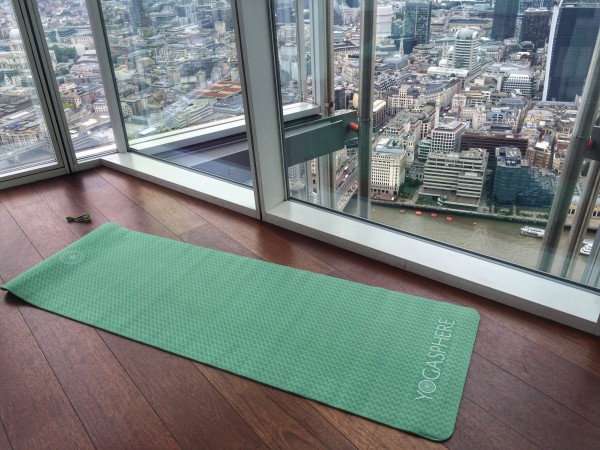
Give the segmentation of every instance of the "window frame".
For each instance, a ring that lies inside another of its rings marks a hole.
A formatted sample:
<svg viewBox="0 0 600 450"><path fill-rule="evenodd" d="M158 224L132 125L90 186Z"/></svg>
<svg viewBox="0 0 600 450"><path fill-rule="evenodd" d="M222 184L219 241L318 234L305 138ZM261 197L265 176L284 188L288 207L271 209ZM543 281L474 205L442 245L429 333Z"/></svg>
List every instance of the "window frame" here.
<svg viewBox="0 0 600 450"><path fill-rule="evenodd" d="M251 151L257 166L257 184L260 188L257 200L264 221L352 251L422 276L428 277L504 304L595 334L600 335L600 298L596 291L547 275L454 249L446 245L433 242L320 208L290 200L287 195L283 151L283 131L278 96L279 86L268 85L277 77L277 65L272 34L270 39L264 35L256 36L256 29L265 30L265 24L274 30L272 1L253 2L252 8L244 9L242 0L234 0L242 38L253 44L240 47L243 57L242 71L246 84L248 108L252 135L261 137L252 141ZM270 68L260 55L269 55ZM254 33L247 29L256 22ZM506 279L515 280L512 284L506 283ZM261 120L254 120L258 113ZM318 2L324 8L326 2Z"/></svg>

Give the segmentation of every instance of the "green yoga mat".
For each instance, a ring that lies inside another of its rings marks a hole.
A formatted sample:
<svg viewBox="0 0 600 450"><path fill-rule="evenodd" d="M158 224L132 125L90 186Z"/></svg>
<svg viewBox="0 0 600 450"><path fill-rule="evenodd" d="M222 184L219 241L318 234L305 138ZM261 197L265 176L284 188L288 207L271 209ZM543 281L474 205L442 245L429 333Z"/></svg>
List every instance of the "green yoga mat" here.
<svg viewBox="0 0 600 450"><path fill-rule="evenodd" d="M435 440L445 440L452 435L480 317L475 310L382 289L139 233L109 222L1 287L35 306L82 322L347 411L381 423Z"/></svg>

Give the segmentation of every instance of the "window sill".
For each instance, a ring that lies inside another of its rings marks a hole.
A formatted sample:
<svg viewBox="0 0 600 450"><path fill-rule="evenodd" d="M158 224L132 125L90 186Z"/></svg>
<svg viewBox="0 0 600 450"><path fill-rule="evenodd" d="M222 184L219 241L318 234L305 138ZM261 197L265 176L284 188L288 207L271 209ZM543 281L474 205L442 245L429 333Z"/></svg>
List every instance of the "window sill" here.
<svg viewBox="0 0 600 450"><path fill-rule="evenodd" d="M134 150L143 154L150 155L172 149L177 149L183 147L219 139L246 132L246 125L244 116L242 116L205 124L182 130L178 130L156 136L138 139L130 141L130 147ZM297 103L290 105L283 106L283 114L285 122L321 113L321 108L316 105L308 103Z"/></svg>
<svg viewBox="0 0 600 450"><path fill-rule="evenodd" d="M169 164L164 162L140 155L131 153L118 153L101 158L102 165L109 167L154 183L232 210L253 217L257 216L254 193L252 189Z"/></svg>
<svg viewBox="0 0 600 450"><path fill-rule="evenodd" d="M267 212L266 221L357 253L490 299L594 334L600 334L598 322L600 315L600 296L595 292L554 279L451 249L346 217L291 201L285 201Z"/></svg>

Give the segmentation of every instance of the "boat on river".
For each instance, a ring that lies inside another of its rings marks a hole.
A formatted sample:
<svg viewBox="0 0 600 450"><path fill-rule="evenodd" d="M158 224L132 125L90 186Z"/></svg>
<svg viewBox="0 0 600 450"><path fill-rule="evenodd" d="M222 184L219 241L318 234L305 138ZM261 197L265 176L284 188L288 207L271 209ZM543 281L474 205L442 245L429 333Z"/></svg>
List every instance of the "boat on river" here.
<svg viewBox="0 0 600 450"><path fill-rule="evenodd" d="M520 233L521 235L530 236L541 238L543 238L545 233L544 229L527 226L525 226L520 229Z"/></svg>

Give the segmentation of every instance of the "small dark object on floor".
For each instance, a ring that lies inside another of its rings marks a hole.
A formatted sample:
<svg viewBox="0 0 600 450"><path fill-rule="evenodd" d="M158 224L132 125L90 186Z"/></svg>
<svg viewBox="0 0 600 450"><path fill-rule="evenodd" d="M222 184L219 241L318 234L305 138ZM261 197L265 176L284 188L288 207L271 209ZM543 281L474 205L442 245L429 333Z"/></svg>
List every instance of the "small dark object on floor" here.
<svg viewBox="0 0 600 450"><path fill-rule="evenodd" d="M83 214L83 215L71 217L73 216L69 216L65 218L69 223L74 222L91 223L91 219L89 215L90 214Z"/></svg>

